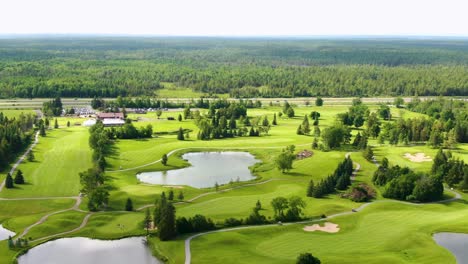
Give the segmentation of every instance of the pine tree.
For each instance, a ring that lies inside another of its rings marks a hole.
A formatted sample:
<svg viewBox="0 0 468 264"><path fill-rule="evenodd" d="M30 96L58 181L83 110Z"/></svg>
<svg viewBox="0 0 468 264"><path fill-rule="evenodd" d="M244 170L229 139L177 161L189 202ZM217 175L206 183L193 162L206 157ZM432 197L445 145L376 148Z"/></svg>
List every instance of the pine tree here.
<svg viewBox="0 0 468 264"><path fill-rule="evenodd" d="M40 132L40 135L43 137L47 136L46 135L45 126L41 123L39 128Z"/></svg>
<svg viewBox="0 0 468 264"><path fill-rule="evenodd" d="M168 199L169 201L173 201L174 199L174 191L171 189L170 188L168 195Z"/></svg>
<svg viewBox="0 0 468 264"><path fill-rule="evenodd" d="M178 200L182 200L180 201L184 200L184 195L182 191L180 191L178 195Z"/></svg>
<svg viewBox="0 0 468 264"><path fill-rule="evenodd" d="M363 133L363 135L360 140L358 146L358 148L362 150L367 148L368 144L368 138L366 134L367 133Z"/></svg>
<svg viewBox="0 0 468 264"><path fill-rule="evenodd" d="M171 239L175 237L176 233L175 211L175 209L172 203L168 203L163 211L164 212L161 218L161 220L158 227L159 233L159 237L161 241L166 241Z"/></svg>
<svg viewBox="0 0 468 264"><path fill-rule="evenodd" d="M144 224L145 228L147 232L147 235L149 235L149 230L151 227L151 215L149 209L150 208L147 208L145 213Z"/></svg>
<svg viewBox="0 0 468 264"><path fill-rule="evenodd" d="M315 188L313 180L310 180L307 191L307 195L308 197L312 197L314 192Z"/></svg>
<svg viewBox="0 0 468 264"><path fill-rule="evenodd" d="M302 123L302 133L306 135L308 135L310 133L311 129L310 130L309 120L306 114L304 117L304 119Z"/></svg>
<svg viewBox="0 0 468 264"><path fill-rule="evenodd" d="M267 117L268 116L265 116L262 122L262 126L267 127L265 126L269 126L269 121Z"/></svg>
<svg viewBox="0 0 468 264"><path fill-rule="evenodd" d="M302 125L299 125L296 132L297 135L303 135L303 132Z"/></svg>
<svg viewBox="0 0 468 264"><path fill-rule="evenodd" d="M8 189L14 188L14 182L12 177L10 173L8 173L5 180L5 188L9 188Z"/></svg>
<svg viewBox="0 0 468 264"><path fill-rule="evenodd" d="M448 159L442 149L439 149L439 150L433 160L433 164L431 169L431 173L434 174L438 172L442 172L441 173L445 172L446 166L448 162Z"/></svg>
<svg viewBox="0 0 468 264"><path fill-rule="evenodd" d="M28 152L27 159L29 162L33 162L35 159L35 157L32 149Z"/></svg>
<svg viewBox="0 0 468 264"><path fill-rule="evenodd" d="M372 161L373 159L374 154L372 148L369 146L367 146L363 153L363 155L367 160Z"/></svg>
<svg viewBox="0 0 468 264"><path fill-rule="evenodd" d="M70 127L70 121L67 121L67 127Z"/></svg>
<svg viewBox="0 0 468 264"><path fill-rule="evenodd" d="M163 154L162 159L161 157L161 162L165 167L167 164L168 159L167 154Z"/></svg>
<svg viewBox="0 0 468 264"><path fill-rule="evenodd" d="M272 120L272 125L275 125L276 127L277 123L277 120L276 113L274 113L273 122Z"/></svg>
<svg viewBox="0 0 468 264"><path fill-rule="evenodd" d="M254 209L256 212L260 211L262 208L261 202L258 200L257 199L256 205Z"/></svg>
<svg viewBox="0 0 468 264"><path fill-rule="evenodd" d="M128 211L133 211L133 203L131 199L132 198L128 198L126 202L125 210Z"/></svg>
<svg viewBox="0 0 468 264"><path fill-rule="evenodd" d="M180 126L177 136L177 139L180 140L185 140L184 133L183 134L183 130Z"/></svg>
<svg viewBox="0 0 468 264"><path fill-rule="evenodd" d="M295 112L293 108L291 107L290 106L287 110L286 114L289 118L293 118L295 116Z"/></svg>
<svg viewBox="0 0 468 264"><path fill-rule="evenodd" d="M354 147L358 147L361 141L362 136L361 135L359 131L356 135L352 144Z"/></svg>
<svg viewBox="0 0 468 264"><path fill-rule="evenodd" d="M315 137L312 144L312 149L318 149L319 145L318 146L318 141L317 137Z"/></svg>
<svg viewBox="0 0 468 264"><path fill-rule="evenodd" d="M14 246L14 242L11 236L9 236L8 241L8 245L9 249L13 249L15 245Z"/></svg>
<svg viewBox="0 0 468 264"><path fill-rule="evenodd" d="M16 184L23 184L25 183L22 171L20 170L18 170L15 177L14 182Z"/></svg>
<svg viewBox="0 0 468 264"><path fill-rule="evenodd" d="M54 128L57 129L59 128L58 121L59 120L55 119Z"/></svg>
<svg viewBox="0 0 468 264"><path fill-rule="evenodd" d="M155 225L159 225L159 223L161 220L163 214L166 207L167 202L165 192L162 192L161 197L160 195L159 201L158 199L155 203L154 217L153 215L154 223Z"/></svg>
<svg viewBox="0 0 468 264"><path fill-rule="evenodd" d="M336 185L336 189L340 190L344 190L346 189L348 185L347 185L348 183L345 175L342 175L342 176L338 178Z"/></svg>
<svg viewBox="0 0 468 264"><path fill-rule="evenodd" d="M182 116L180 113L178 116L178 121L181 122L182 120Z"/></svg>
<svg viewBox="0 0 468 264"><path fill-rule="evenodd" d="M237 126L236 122L235 117L236 116L232 115L229 122L229 128L231 129L235 129Z"/></svg>
<svg viewBox="0 0 468 264"><path fill-rule="evenodd" d="M314 126L314 136L316 137L320 137L321 135L321 131L319 127L320 126Z"/></svg>

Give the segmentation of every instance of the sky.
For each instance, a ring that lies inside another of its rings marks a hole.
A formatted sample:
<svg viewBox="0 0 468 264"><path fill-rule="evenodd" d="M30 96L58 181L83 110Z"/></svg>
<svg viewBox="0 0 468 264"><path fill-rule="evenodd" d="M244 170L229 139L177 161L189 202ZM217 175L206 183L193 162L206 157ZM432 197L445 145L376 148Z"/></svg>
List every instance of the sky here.
<svg viewBox="0 0 468 264"><path fill-rule="evenodd" d="M294 36L371 35L454 36L468 36L468 0L108 0L107 0L0 0L0 34L106 34L129 35L214 36Z"/></svg>

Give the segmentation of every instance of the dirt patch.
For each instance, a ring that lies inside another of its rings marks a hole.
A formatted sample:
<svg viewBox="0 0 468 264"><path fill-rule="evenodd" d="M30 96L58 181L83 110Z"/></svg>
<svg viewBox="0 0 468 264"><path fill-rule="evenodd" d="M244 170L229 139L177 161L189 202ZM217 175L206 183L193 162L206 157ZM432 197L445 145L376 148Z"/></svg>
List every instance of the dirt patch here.
<svg viewBox="0 0 468 264"><path fill-rule="evenodd" d="M339 229L338 224L335 224L330 222L326 222L323 227L318 224L316 224L309 226L305 226L303 229L304 231L309 232L320 231L330 233L335 233L339 232L340 228Z"/></svg>
<svg viewBox="0 0 468 264"><path fill-rule="evenodd" d="M432 158L429 156L427 156L423 153L414 153L416 154L405 153L404 156L406 158L413 162L419 162L417 163L424 162L428 162L432 161Z"/></svg>

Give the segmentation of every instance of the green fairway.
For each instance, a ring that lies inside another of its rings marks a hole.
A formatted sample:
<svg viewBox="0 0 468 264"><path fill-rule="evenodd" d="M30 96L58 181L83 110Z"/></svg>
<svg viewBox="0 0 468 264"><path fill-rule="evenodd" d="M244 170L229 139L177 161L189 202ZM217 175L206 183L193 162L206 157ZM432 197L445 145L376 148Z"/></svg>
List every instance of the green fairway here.
<svg viewBox="0 0 468 264"><path fill-rule="evenodd" d="M251 120L267 118L271 121L276 112L278 125L272 127L267 135L204 141L195 139L199 129L192 120L170 121L168 117L176 117L183 112L179 110L164 111L159 120L154 112L128 115L137 128L151 124L155 133L152 138L132 140L127 139L115 140L111 147L112 151L107 160L106 182L111 186L109 202L104 211L92 214L82 229L62 236L81 236L103 239L112 239L145 234L143 226L144 210L133 212L123 212L127 198L131 198L135 209L153 205L155 198L163 192L183 192L185 202L176 204L177 217L191 217L198 214L211 218L220 228L226 218L246 219L258 200L263 205L260 213L272 221L275 215L270 201L277 197L299 196L305 201L304 218L313 219L338 213L348 212L363 205L340 197L341 191L319 199L306 196L306 187L312 179L316 184L332 173L348 151L359 170L354 180L372 185L372 176L377 167L363 157L362 153L348 146L332 151L311 150L313 136L297 135L296 130L306 115L315 110L321 113L319 126L322 131L336 122L336 115L347 111L349 104L322 106L294 106L296 114L295 118L278 117L283 108L273 105L248 110ZM325 263L353 263L357 261L369 263L427 263L454 262L453 256L434 242L430 236L434 231L466 231L468 207L462 201L443 205L410 206L383 199L381 195L382 188L376 188L378 202L355 214L335 218L329 221L340 225L341 231L335 234L302 231L303 225L263 227L205 235L194 239L191 246L192 263L292 263L299 253L311 252ZM58 121L60 128L47 130L47 137L39 137L39 144L34 148L35 162L24 161L18 168L25 174L26 184L2 190L0 197L62 197L77 196L80 191L79 173L91 167L91 151L88 145L89 129L78 125L86 119L79 118L59 117ZM257 178L248 182L235 182L220 186L218 191L214 188L199 189L186 186L172 187L140 183L135 176L138 172L171 170L191 165L180 157L186 152L228 150L248 151L262 162L251 167L251 171ZM46 214L72 207L73 199L57 200L0 201L0 221L7 228L19 233L36 222ZM378 144L376 139L370 139L377 160L387 157L392 165L407 166L417 171L429 171L433 162L412 162L403 155L421 153L433 157L438 150L425 145L393 146ZM32 228L26 236L35 239L73 230L81 225L87 212L68 211L51 216L43 223ZM155 254L169 259L168 263L180 263L184 261L184 236L179 236L175 241L163 242L152 236L150 246ZM284 174L276 168L275 159L287 145L296 145L296 152L309 149L313 153L311 157L295 161L291 170ZM393 118L411 118L423 115L392 107ZM460 144L452 151L454 156L467 160L468 144ZM1 249L0 263L8 263L17 252ZM191 131L188 140L178 141L175 132L181 127ZM157 162L163 155L171 152L167 166ZM87 198L85 197L79 208L86 211ZM363 128L352 129L352 135L362 132ZM375 111L379 105L369 105L370 111Z"/></svg>
<svg viewBox="0 0 468 264"><path fill-rule="evenodd" d="M91 153L88 144L88 132L86 128L66 128L47 130L47 137L40 137L39 142L34 149L35 161L22 163L18 168L22 170L26 181L26 185L18 185L13 189L4 189L0 194L1 197L19 197L74 196L78 195L80 187L79 182L79 172L84 171L91 166Z"/></svg>
<svg viewBox="0 0 468 264"><path fill-rule="evenodd" d="M325 263L356 263L356 261L368 263L455 263L455 258L446 250L436 245L430 236L434 232L444 231L461 232L468 232L468 221L466 217L468 210L464 204L456 203L449 205L439 205L415 206L390 203L381 203L370 206L360 213L332 219L331 222L339 224L341 230L335 234L316 232L309 233L302 230L305 224L279 227L260 228L205 235L192 241L193 263L204 263L208 262L221 263L290 263L302 252L311 252Z"/></svg>
<svg viewBox="0 0 468 264"><path fill-rule="evenodd" d="M0 223L4 220L10 219L11 222L13 217L25 216L44 213L70 207L76 202L71 199L52 199L50 200L30 200L16 201L0 200Z"/></svg>

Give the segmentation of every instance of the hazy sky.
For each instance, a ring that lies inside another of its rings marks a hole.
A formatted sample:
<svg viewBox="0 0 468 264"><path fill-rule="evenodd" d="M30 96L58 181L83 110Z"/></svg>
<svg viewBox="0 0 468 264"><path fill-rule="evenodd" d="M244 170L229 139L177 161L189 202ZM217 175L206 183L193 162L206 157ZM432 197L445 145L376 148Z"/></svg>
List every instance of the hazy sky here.
<svg viewBox="0 0 468 264"><path fill-rule="evenodd" d="M281 1L277 0L0 0L0 34L51 33L153 34L158 35L332 35L435 35L452 36L457 35L468 36L468 0L285 0Z"/></svg>

